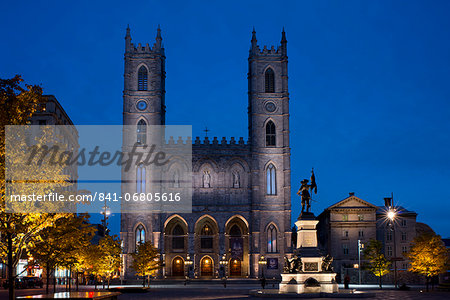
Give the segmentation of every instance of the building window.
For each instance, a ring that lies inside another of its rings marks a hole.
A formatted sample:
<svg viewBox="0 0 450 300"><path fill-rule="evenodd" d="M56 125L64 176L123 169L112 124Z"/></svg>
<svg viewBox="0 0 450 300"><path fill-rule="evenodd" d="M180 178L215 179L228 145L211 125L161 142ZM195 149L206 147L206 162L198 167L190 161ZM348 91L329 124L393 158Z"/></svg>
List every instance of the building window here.
<svg viewBox="0 0 450 300"><path fill-rule="evenodd" d="M210 227L206 224L207 225L204 225L201 231L201 248L204 249L212 249L213 247L213 242L212 231Z"/></svg>
<svg viewBox="0 0 450 300"><path fill-rule="evenodd" d="M343 231L343 236L344 238L348 238L349 234L350 233L346 230Z"/></svg>
<svg viewBox="0 0 450 300"><path fill-rule="evenodd" d="M358 235L360 238L364 237L364 231L363 230L359 230Z"/></svg>
<svg viewBox="0 0 450 300"><path fill-rule="evenodd" d="M401 225L402 227L406 227L407 225L407 221L404 219L401 220Z"/></svg>
<svg viewBox="0 0 450 300"><path fill-rule="evenodd" d="M267 194L270 195L276 195L276 170L273 164L270 164L267 169L266 172L266 177L267 183L266 181L267 187Z"/></svg>
<svg viewBox="0 0 450 300"><path fill-rule="evenodd" d="M184 249L184 231L182 227L178 224L174 227L174 228L172 232L172 248L175 249Z"/></svg>
<svg viewBox="0 0 450 300"><path fill-rule="evenodd" d="M135 238L136 244L136 252L138 247L138 246L144 243L145 243L145 230L142 224L139 224L137 228L136 229L135 234L136 240Z"/></svg>
<svg viewBox="0 0 450 300"><path fill-rule="evenodd" d="M45 125L46 125L46 120L39 120L39 125L42 125L40 126Z"/></svg>
<svg viewBox="0 0 450 300"><path fill-rule="evenodd" d="M392 241L392 232L389 228L386 233L386 241Z"/></svg>
<svg viewBox="0 0 450 300"><path fill-rule="evenodd" d="M136 192L139 193L145 193L146 191L146 170L144 165L143 164L139 164L136 171Z"/></svg>
<svg viewBox="0 0 450 300"><path fill-rule="evenodd" d="M272 224L271 224L268 229L267 234L267 242L268 240L267 248L267 252L269 253L273 253L277 252L277 231L274 225Z"/></svg>
<svg viewBox="0 0 450 300"><path fill-rule="evenodd" d="M141 119L138 123L137 126L137 143L142 145L146 144L147 125L145 121Z"/></svg>
<svg viewBox="0 0 450 300"><path fill-rule="evenodd" d="M275 125L272 121L268 121L266 125L266 146L276 146L276 130Z"/></svg>
<svg viewBox="0 0 450 300"><path fill-rule="evenodd" d="M405 254L408 252L407 246L402 246L402 253Z"/></svg>
<svg viewBox="0 0 450 300"><path fill-rule="evenodd" d="M358 216L358 220L360 221L364 221L364 215L360 214Z"/></svg>
<svg viewBox="0 0 450 300"><path fill-rule="evenodd" d="M402 266L403 269L406 270L408 269L408 263L403 263Z"/></svg>
<svg viewBox="0 0 450 300"><path fill-rule="evenodd" d="M268 68L265 73L265 92L268 93L274 93L275 88L273 87L275 86L274 71L270 68Z"/></svg>
<svg viewBox="0 0 450 300"><path fill-rule="evenodd" d="M393 253L392 248L392 246L387 246L387 256L392 257Z"/></svg>
<svg viewBox="0 0 450 300"><path fill-rule="evenodd" d="M402 232L401 236L401 240L404 241L408 240L407 239L407 233L406 232Z"/></svg>
<svg viewBox="0 0 450 300"><path fill-rule="evenodd" d="M147 90L148 74L148 73L147 69L143 66L142 65L139 69L138 74L138 89L139 91L143 91Z"/></svg>
<svg viewBox="0 0 450 300"><path fill-rule="evenodd" d="M348 216L349 215L345 214L342 216L342 220L344 221L348 221Z"/></svg>
<svg viewBox="0 0 450 300"><path fill-rule="evenodd" d="M344 244L342 245L343 249L343 253L344 255L348 255L349 251L348 246L348 244Z"/></svg>

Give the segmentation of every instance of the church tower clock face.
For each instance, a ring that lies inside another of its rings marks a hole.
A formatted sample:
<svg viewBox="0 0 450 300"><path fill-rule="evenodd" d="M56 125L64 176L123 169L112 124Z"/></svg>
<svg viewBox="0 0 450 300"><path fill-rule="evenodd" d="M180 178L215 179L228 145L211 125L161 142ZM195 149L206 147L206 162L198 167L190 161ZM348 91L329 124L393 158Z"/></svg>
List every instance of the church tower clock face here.
<svg viewBox="0 0 450 300"><path fill-rule="evenodd" d="M136 105L138 110L142 111L146 109L147 107L147 102L143 100L139 100L141 101L138 101Z"/></svg>
<svg viewBox="0 0 450 300"><path fill-rule="evenodd" d="M266 102L265 109L269 112L274 112L276 109L276 107L274 103L272 102L268 102L267 104Z"/></svg>

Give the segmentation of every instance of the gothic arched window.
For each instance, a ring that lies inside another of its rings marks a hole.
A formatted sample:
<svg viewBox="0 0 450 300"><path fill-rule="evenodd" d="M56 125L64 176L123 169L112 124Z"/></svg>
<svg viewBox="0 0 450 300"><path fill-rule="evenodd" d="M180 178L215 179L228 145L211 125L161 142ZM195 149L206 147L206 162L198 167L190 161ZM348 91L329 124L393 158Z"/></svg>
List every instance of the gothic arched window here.
<svg viewBox="0 0 450 300"><path fill-rule="evenodd" d="M201 248L204 249L212 249L213 247L213 235L212 230L207 224L205 225L204 225L201 231Z"/></svg>
<svg viewBox="0 0 450 300"><path fill-rule="evenodd" d="M139 193L145 193L146 191L146 170L144 165L143 164L139 164L136 170L136 192Z"/></svg>
<svg viewBox="0 0 450 300"><path fill-rule="evenodd" d="M277 252L277 231L274 225L272 224L271 224L268 229L267 232L267 252L269 253L273 253Z"/></svg>
<svg viewBox="0 0 450 300"><path fill-rule="evenodd" d="M276 170L273 164L270 164L267 169L266 171L266 175L267 193L269 195L276 195Z"/></svg>
<svg viewBox="0 0 450 300"><path fill-rule="evenodd" d="M141 119L138 123L137 126L136 133L137 131L137 143L141 144L142 145L146 144L146 141L147 125L145 121Z"/></svg>
<svg viewBox="0 0 450 300"><path fill-rule="evenodd" d="M136 251L137 251L138 246L144 243L145 243L145 230L142 224L139 224L135 231Z"/></svg>
<svg viewBox="0 0 450 300"><path fill-rule="evenodd" d="M141 66L138 71L138 89L139 91L143 91L147 90L148 74L147 68L143 66Z"/></svg>
<svg viewBox="0 0 450 300"><path fill-rule="evenodd" d="M276 129L275 125L272 121L268 121L266 125L266 146L276 146Z"/></svg>
<svg viewBox="0 0 450 300"><path fill-rule="evenodd" d="M184 249L184 231L181 225L177 224L174 228L172 232L172 248L175 249Z"/></svg>
<svg viewBox="0 0 450 300"><path fill-rule="evenodd" d="M274 93L275 91L275 85L274 72L272 68L268 68L265 73L265 92L268 93Z"/></svg>
<svg viewBox="0 0 450 300"><path fill-rule="evenodd" d="M241 237L242 235L241 230L237 225L233 225L230 230L230 233L229 233L231 237Z"/></svg>

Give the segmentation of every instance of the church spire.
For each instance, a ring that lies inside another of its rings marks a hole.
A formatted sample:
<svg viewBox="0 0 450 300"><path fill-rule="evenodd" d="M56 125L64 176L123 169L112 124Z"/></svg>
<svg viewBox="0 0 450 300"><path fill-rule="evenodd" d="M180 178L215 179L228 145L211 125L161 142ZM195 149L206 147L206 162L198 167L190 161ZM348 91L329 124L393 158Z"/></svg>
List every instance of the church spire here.
<svg viewBox="0 0 450 300"><path fill-rule="evenodd" d="M281 45L281 49L282 55L287 56L287 41L284 27L283 25L282 34Z"/></svg>
<svg viewBox="0 0 450 300"><path fill-rule="evenodd" d="M131 37L129 23L127 26L125 40L125 48L126 52L130 51L131 49Z"/></svg>
<svg viewBox="0 0 450 300"><path fill-rule="evenodd" d="M258 49L257 43L255 27L253 27L251 43L251 51L250 49L251 54L257 54L257 47Z"/></svg>
<svg viewBox="0 0 450 300"><path fill-rule="evenodd" d="M158 24L156 39L156 45L155 43L156 49L157 50L161 50L162 46L162 41L160 25Z"/></svg>

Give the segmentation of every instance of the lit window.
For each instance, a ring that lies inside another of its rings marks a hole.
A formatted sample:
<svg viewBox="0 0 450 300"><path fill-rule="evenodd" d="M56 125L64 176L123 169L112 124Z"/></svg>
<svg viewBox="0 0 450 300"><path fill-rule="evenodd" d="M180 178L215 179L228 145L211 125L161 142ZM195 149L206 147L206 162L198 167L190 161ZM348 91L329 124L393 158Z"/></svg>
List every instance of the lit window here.
<svg viewBox="0 0 450 300"><path fill-rule="evenodd" d="M360 215L362 214L358 215L358 220L360 221L364 221L364 215Z"/></svg>
<svg viewBox="0 0 450 300"><path fill-rule="evenodd" d="M138 224L140 225L136 228L135 236L136 238L136 252L139 245L145 243L145 230L142 224Z"/></svg>
<svg viewBox="0 0 450 300"><path fill-rule="evenodd" d="M144 165L142 164L141 164L137 167L136 174L136 192L139 193L145 193L146 191L146 170Z"/></svg>
<svg viewBox="0 0 450 300"><path fill-rule="evenodd" d="M277 252L277 231L274 225L272 224L271 224L268 229L267 234L267 242L268 240L267 248L267 252L269 253L273 253Z"/></svg>
<svg viewBox="0 0 450 300"><path fill-rule="evenodd" d="M138 89L139 91L143 91L147 90L148 74L148 73L147 69L143 66L142 65L139 69L138 74Z"/></svg>
<svg viewBox="0 0 450 300"><path fill-rule="evenodd" d="M274 71L270 68L268 68L265 73L265 92L268 93L272 93L275 91L275 87Z"/></svg>
<svg viewBox="0 0 450 300"><path fill-rule="evenodd" d="M276 146L276 131L275 124L271 121L269 121L266 125L266 146Z"/></svg>
<svg viewBox="0 0 450 300"><path fill-rule="evenodd" d="M270 164L267 169L266 172L266 177L267 183L266 181L267 187L267 194L270 195L276 195L276 170L273 164Z"/></svg>
<svg viewBox="0 0 450 300"><path fill-rule="evenodd" d="M345 213L342 217L343 221L348 221L348 215L346 214Z"/></svg>
<svg viewBox="0 0 450 300"><path fill-rule="evenodd" d="M146 144L147 125L145 121L141 119L138 123L137 126L136 133L137 131L137 143L142 145Z"/></svg>
<svg viewBox="0 0 450 300"><path fill-rule="evenodd" d="M201 233L201 248L204 249L212 249L213 247L213 239L212 234L213 234L211 229L207 224L202 228Z"/></svg>

